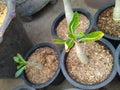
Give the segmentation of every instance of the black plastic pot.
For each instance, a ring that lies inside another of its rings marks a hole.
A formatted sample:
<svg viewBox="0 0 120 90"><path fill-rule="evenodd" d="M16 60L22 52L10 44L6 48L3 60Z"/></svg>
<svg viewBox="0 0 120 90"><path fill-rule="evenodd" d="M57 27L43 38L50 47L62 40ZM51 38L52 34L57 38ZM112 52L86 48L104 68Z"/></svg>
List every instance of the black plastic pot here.
<svg viewBox="0 0 120 90"><path fill-rule="evenodd" d="M22 86L18 86L12 90L35 90L35 89L26 85L20 85Z"/></svg>
<svg viewBox="0 0 120 90"><path fill-rule="evenodd" d="M91 90L96 89L97 89L102 87L106 85L111 82L114 78L116 74L116 71L115 62L114 60L113 69L111 73L108 77L108 79L107 77L105 81L104 79L104 81L97 84L89 85L82 84L77 82L78 81L73 80L68 73L68 70L67 72L65 61L68 54L66 53L65 53L64 49L61 55L61 58L60 63L63 74L69 83L73 84L72 85L81 89L86 89L84 90L93 89ZM108 41L104 39L102 39L97 42L100 43L101 43L108 47L110 49L114 59L115 61L115 53L114 55L115 49L112 44Z"/></svg>
<svg viewBox="0 0 120 90"><path fill-rule="evenodd" d="M97 9L105 5L106 3L116 1L114 0L94 0L96 1L90 0L85 0L85 3L89 6L93 8L96 8Z"/></svg>
<svg viewBox="0 0 120 90"><path fill-rule="evenodd" d="M61 72L60 69L60 65L59 63L58 69L57 69L55 74L54 75L50 80L45 83L41 84L34 84L29 81L26 76L25 72L23 73L22 73L21 77L28 86L35 88L41 88L45 87L49 85L57 85L61 83L64 79L64 77ZM25 58L26 61L30 55L37 49L43 47L49 47L54 49L57 53L59 57L58 58L60 61L60 50L54 45L50 43L41 43L33 47L29 50L24 58Z"/></svg>
<svg viewBox="0 0 120 90"><path fill-rule="evenodd" d="M54 39L55 38L60 38L57 36L56 29L59 24L65 17L65 13L63 11L61 14L57 16L55 20L54 20L52 25L51 28L51 33ZM77 8L73 9L74 13L76 10L79 14L80 13L84 15L89 19L90 23L89 27L86 32L87 33L91 31L93 24L93 20L94 22L92 15L87 11L83 9Z"/></svg>
<svg viewBox="0 0 120 90"><path fill-rule="evenodd" d="M16 9L19 15L22 19L22 20L27 21L31 21L34 14L35 14L42 9L48 4L51 3L49 4L54 4L58 1L56 0L16 0Z"/></svg>
<svg viewBox="0 0 120 90"><path fill-rule="evenodd" d="M115 53L116 63L117 71L120 77L120 43L117 48Z"/></svg>
<svg viewBox="0 0 120 90"><path fill-rule="evenodd" d="M94 17L94 26L96 30L100 30L97 23L98 22L98 18L101 13L105 10L116 5L115 4L114 2L111 3L109 3L105 5L97 11ZM120 39L120 38L116 37L113 37L105 33L104 38L106 38L108 40L116 47L118 46Z"/></svg>

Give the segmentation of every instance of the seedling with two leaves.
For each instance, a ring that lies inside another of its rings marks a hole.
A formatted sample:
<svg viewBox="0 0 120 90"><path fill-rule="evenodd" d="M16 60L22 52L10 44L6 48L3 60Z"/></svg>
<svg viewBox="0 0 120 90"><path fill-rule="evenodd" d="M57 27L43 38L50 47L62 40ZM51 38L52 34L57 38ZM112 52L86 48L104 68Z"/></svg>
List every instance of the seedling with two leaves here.
<svg viewBox="0 0 120 90"><path fill-rule="evenodd" d="M79 43L83 43L81 42L86 43L87 43L95 41L101 39L104 35L104 33L100 31L91 32L91 33L86 34L82 33L84 32L78 31L78 33L75 33L76 28L78 27L79 21L79 16L77 12L76 11L73 15L73 17L69 25L68 30L69 31L68 38L67 40L57 39L52 40L55 42L53 43L60 44L64 44L65 46L66 53L67 51L68 53L70 49L75 45L77 55L80 60L83 64L87 64L88 63L88 59L86 55L83 51L82 48L81 48Z"/></svg>
<svg viewBox="0 0 120 90"><path fill-rule="evenodd" d="M20 54L17 54L17 55L13 57L14 61L18 63L17 70L18 70L15 75L15 77L19 77L21 74L26 68L27 63L24 59Z"/></svg>
<svg viewBox="0 0 120 90"><path fill-rule="evenodd" d="M30 61L26 61L20 54L17 54L17 55L13 57L14 61L18 63L17 68L18 71L15 73L15 77L19 77L27 67L32 66L36 67L37 69L42 70L43 69L43 65L39 63L39 64L35 62Z"/></svg>

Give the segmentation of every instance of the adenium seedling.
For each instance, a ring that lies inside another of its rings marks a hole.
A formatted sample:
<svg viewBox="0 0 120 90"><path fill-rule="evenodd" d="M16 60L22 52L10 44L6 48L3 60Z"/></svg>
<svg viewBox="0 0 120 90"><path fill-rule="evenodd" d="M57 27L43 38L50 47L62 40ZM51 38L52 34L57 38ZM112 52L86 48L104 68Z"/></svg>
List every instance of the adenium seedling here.
<svg viewBox="0 0 120 90"><path fill-rule="evenodd" d="M87 64L88 63L88 59L86 55L81 48L79 43L84 43L82 42L87 43L92 42L98 40L102 38L104 34L103 32L99 31L92 32L88 34L84 34L83 32L79 31L77 32L79 33L75 33L76 28L78 27L79 21L79 16L77 12L76 11L73 15L73 17L69 25L69 30L68 28L69 33L68 36L68 40L56 39L54 39L54 43L59 44L64 44L65 46L65 48L66 52L70 52L69 51L75 44L76 52L78 57L82 63Z"/></svg>
<svg viewBox="0 0 120 90"><path fill-rule="evenodd" d="M15 77L19 77L26 68L26 67L33 66L40 70L44 69L43 68L43 66L44 65L33 62L29 61L31 62L24 60L24 58L19 54L17 54L17 55L13 57L14 61L18 63L17 68L18 71L15 73Z"/></svg>
<svg viewBox="0 0 120 90"><path fill-rule="evenodd" d="M18 55L13 57L14 61L18 63L17 70L18 70L15 75L15 77L19 77L21 74L26 68L27 63L20 54L16 54Z"/></svg>

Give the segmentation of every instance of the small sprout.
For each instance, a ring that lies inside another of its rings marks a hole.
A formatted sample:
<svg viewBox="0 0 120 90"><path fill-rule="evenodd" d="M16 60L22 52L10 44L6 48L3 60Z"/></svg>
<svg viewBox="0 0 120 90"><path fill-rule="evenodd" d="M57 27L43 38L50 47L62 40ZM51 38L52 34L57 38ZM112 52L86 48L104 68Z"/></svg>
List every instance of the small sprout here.
<svg viewBox="0 0 120 90"><path fill-rule="evenodd" d="M18 70L15 75L16 78L19 77L26 68L27 63L20 54L16 54L18 55L13 57L14 61L18 63L17 70Z"/></svg>
<svg viewBox="0 0 120 90"><path fill-rule="evenodd" d="M82 63L87 64L88 62L87 56L85 54L80 47L80 44L78 43L85 42L86 43L95 41L101 39L104 35L104 33L100 31L98 31L92 32L88 34L84 34L83 32L79 31L77 32L79 33L75 33L76 28L78 27L79 21L78 13L76 11L73 15L73 17L69 25L69 27L68 32L69 30L68 38L70 39L66 40L58 39L54 39L54 43L59 44L64 44L65 46L65 48L66 52L70 52L69 51L75 44L76 50L76 54L77 52L78 57L81 61Z"/></svg>
<svg viewBox="0 0 120 90"><path fill-rule="evenodd" d="M18 77L19 77L26 68L28 66L33 66L40 70L44 69L43 68L43 65L39 63L34 62L32 61L33 62L25 61L24 58L19 54L17 54L17 55L13 57L14 61L18 63L17 68L17 72L15 74L16 79Z"/></svg>

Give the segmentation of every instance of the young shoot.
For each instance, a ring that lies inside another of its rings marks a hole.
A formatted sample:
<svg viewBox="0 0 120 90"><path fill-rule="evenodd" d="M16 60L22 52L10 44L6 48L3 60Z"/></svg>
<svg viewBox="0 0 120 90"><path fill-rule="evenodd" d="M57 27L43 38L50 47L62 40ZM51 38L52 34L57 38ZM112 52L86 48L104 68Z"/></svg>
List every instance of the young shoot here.
<svg viewBox="0 0 120 90"><path fill-rule="evenodd" d="M120 0L115 0L115 6L113 12L113 20L116 21L120 21Z"/></svg>
<svg viewBox="0 0 120 90"><path fill-rule="evenodd" d="M84 43L82 42L87 43L92 42L98 40L102 38L104 34L103 32L99 31L92 32L88 34L84 34L83 32L79 31L77 32L79 33L75 33L76 28L78 27L79 21L79 17L77 12L76 11L73 15L72 21L70 22L68 32L69 30L68 39L69 40L55 39L54 38L54 43L59 44L64 44L65 46L65 48L66 52L70 52L69 51L75 44L76 52L76 53L78 57L81 62L81 63L86 64L88 63L88 58L84 52L83 51L80 45L80 43Z"/></svg>
<svg viewBox="0 0 120 90"><path fill-rule="evenodd" d="M15 76L16 78L20 76L26 68L28 66L33 66L40 70L44 69L43 68L43 66L44 65L33 62L29 61L31 62L24 60L24 58L19 54L17 54L17 55L13 57L14 61L18 63L17 68L17 73L16 71Z"/></svg>

